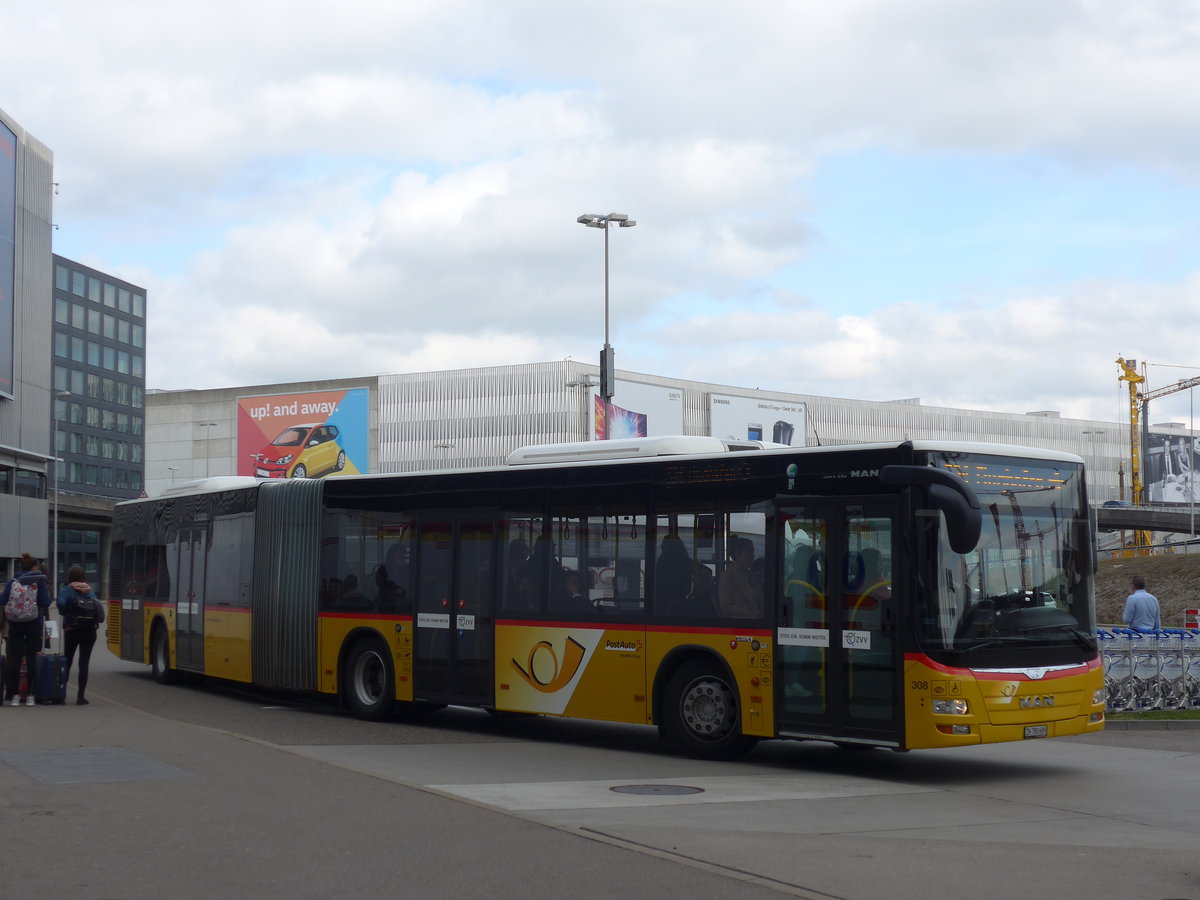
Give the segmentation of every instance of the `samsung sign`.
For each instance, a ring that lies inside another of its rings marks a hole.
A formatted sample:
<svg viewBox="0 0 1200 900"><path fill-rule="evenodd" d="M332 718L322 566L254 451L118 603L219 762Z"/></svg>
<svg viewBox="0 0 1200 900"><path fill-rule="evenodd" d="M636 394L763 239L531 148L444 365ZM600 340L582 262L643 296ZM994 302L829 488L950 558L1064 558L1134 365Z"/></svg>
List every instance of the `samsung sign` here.
<svg viewBox="0 0 1200 900"><path fill-rule="evenodd" d="M14 364L14 321L16 206L16 163L17 137L4 123L0 121L0 393L11 396L13 392Z"/></svg>

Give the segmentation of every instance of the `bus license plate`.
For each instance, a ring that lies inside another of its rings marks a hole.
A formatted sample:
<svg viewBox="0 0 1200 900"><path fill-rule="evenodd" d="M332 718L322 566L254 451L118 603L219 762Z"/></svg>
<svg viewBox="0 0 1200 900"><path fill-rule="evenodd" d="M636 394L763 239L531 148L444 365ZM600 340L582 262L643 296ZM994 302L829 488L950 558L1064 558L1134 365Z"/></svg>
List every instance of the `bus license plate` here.
<svg viewBox="0 0 1200 900"><path fill-rule="evenodd" d="M1034 725L1024 727L1024 738L1043 738L1048 736L1048 725Z"/></svg>

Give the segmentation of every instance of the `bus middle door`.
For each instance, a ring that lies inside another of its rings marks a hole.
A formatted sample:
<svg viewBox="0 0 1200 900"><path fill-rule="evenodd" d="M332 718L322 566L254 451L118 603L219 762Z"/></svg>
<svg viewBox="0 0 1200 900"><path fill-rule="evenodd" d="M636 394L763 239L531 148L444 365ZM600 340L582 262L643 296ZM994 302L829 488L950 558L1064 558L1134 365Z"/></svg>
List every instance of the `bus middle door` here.
<svg viewBox="0 0 1200 900"><path fill-rule="evenodd" d="M202 672L204 670L204 609L207 544L207 532L204 527L185 527L180 528L177 546L178 556L175 605L176 668Z"/></svg>
<svg viewBox="0 0 1200 900"><path fill-rule="evenodd" d="M494 516L435 514L421 517L418 523L417 586L413 672L414 701L489 706L493 704L494 610L493 604L495 521Z"/></svg>

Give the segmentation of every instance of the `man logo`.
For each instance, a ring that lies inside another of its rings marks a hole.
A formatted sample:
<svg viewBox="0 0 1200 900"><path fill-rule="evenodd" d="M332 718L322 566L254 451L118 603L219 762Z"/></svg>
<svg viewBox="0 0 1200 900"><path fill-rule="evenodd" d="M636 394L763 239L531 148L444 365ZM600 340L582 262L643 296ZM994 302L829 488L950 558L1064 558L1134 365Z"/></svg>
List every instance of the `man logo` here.
<svg viewBox="0 0 1200 900"><path fill-rule="evenodd" d="M1029 697L1023 697L1019 698L1019 708L1023 709L1040 708L1047 708L1055 706L1055 700L1054 696L1048 695L1043 696Z"/></svg>
<svg viewBox="0 0 1200 900"><path fill-rule="evenodd" d="M551 642L544 640L536 643L531 647L526 665L522 667L515 658L511 660L512 666L523 679L535 690L547 694L557 692L570 683L577 673L583 661L586 652L583 646L568 635L563 659L561 667L557 655Z"/></svg>

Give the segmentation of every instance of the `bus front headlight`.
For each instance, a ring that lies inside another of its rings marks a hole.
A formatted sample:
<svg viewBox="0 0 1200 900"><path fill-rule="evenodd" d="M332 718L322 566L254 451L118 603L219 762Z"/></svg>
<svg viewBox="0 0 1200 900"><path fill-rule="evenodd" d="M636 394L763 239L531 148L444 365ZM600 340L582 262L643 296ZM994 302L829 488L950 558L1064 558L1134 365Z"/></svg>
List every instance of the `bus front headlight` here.
<svg viewBox="0 0 1200 900"><path fill-rule="evenodd" d="M950 715L967 715L969 711L967 701L963 699L951 699L947 700L934 700L932 706L932 710L934 714Z"/></svg>
<svg viewBox="0 0 1200 900"><path fill-rule="evenodd" d="M1093 692L1092 701L1092 705L1103 705L1106 701L1106 692L1105 688L1099 688Z"/></svg>

